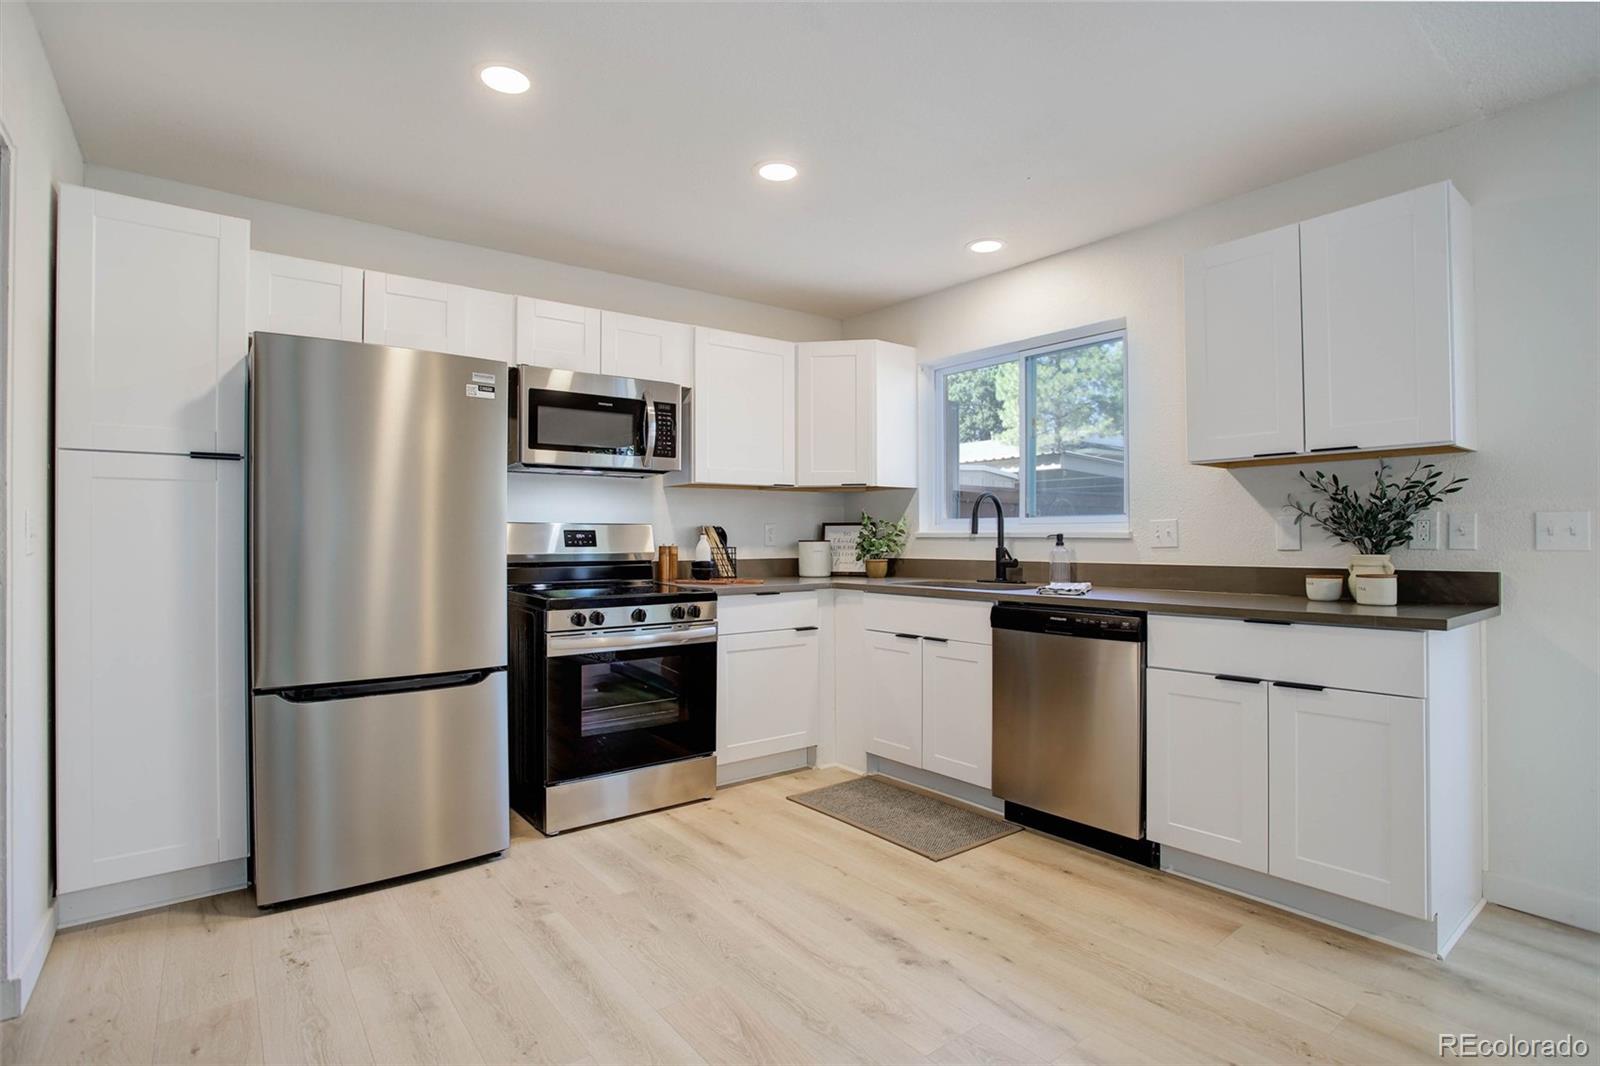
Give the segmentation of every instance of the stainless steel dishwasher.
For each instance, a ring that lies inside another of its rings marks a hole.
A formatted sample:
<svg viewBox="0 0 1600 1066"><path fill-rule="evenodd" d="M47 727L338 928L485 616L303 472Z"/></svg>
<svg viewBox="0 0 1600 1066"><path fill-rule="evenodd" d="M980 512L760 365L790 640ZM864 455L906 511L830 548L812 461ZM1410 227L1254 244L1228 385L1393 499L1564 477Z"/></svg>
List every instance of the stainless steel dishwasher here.
<svg viewBox="0 0 1600 1066"><path fill-rule="evenodd" d="M1006 817L1143 862L1154 862L1154 846L1144 840L1144 615L1051 605L1001 604L993 608L993 793L1007 802Z"/></svg>

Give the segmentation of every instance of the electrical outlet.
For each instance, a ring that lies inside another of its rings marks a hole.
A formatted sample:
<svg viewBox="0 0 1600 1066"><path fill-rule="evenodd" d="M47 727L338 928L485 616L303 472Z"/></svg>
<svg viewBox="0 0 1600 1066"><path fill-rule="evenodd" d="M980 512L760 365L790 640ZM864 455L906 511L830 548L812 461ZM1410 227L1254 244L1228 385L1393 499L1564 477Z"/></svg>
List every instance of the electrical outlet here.
<svg viewBox="0 0 1600 1066"><path fill-rule="evenodd" d="M1297 551L1302 549L1302 526L1295 520L1299 517L1297 512L1289 508L1283 508L1276 514L1276 548L1280 551Z"/></svg>
<svg viewBox="0 0 1600 1066"><path fill-rule="evenodd" d="M1167 519L1165 520L1156 520L1151 523L1153 539L1153 547L1160 548L1177 548L1179 542L1178 519Z"/></svg>
<svg viewBox="0 0 1600 1066"><path fill-rule="evenodd" d="M1412 520L1412 535L1408 547L1414 550L1439 550L1441 537L1440 514L1435 511L1426 511L1415 515Z"/></svg>
<svg viewBox="0 0 1600 1066"><path fill-rule="evenodd" d="M776 543L776 524L768 522L764 526L764 545L773 547Z"/></svg>
<svg viewBox="0 0 1600 1066"><path fill-rule="evenodd" d="M1591 512L1587 511L1567 512L1536 512L1535 549L1543 551L1586 551L1592 549Z"/></svg>
<svg viewBox="0 0 1600 1066"><path fill-rule="evenodd" d="M1477 550L1477 517L1475 513L1451 513L1448 518L1448 548L1452 550Z"/></svg>

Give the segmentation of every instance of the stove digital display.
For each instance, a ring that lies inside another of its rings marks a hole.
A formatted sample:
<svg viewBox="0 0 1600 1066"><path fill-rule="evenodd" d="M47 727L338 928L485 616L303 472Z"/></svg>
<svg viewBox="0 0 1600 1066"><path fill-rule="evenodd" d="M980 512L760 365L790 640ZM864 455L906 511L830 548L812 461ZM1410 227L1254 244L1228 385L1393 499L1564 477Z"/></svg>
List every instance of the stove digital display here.
<svg viewBox="0 0 1600 1066"><path fill-rule="evenodd" d="M568 529L563 531L563 543L566 548L590 548L597 547L597 535L594 529Z"/></svg>

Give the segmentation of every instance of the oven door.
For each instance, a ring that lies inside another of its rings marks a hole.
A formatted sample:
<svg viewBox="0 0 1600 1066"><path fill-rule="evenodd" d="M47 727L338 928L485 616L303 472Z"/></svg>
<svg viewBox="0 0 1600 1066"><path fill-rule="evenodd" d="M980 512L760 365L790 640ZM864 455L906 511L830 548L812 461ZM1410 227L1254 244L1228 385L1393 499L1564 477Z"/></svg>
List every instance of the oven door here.
<svg viewBox="0 0 1600 1066"><path fill-rule="evenodd" d="M545 708L547 785L711 754L715 749L716 623L612 631L550 634L546 637Z"/></svg>
<svg viewBox="0 0 1600 1066"><path fill-rule="evenodd" d="M525 366L517 368L516 461L524 466L645 473L681 468L676 438L682 387L670 384Z"/></svg>

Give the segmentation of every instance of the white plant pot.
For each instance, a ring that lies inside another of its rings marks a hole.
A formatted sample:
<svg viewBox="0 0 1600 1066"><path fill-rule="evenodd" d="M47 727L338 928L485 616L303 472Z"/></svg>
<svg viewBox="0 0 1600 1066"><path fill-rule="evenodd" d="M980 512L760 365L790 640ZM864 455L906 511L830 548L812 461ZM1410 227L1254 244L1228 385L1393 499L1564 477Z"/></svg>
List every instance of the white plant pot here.
<svg viewBox="0 0 1600 1066"><path fill-rule="evenodd" d="M1363 575L1394 575L1396 571L1389 555L1354 555L1349 565L1349 577L1347 581L1351 594L1357 598L1358 602L1362 602L1357 594L1357 578Z"/></svg>

